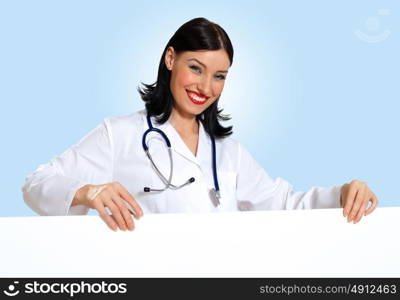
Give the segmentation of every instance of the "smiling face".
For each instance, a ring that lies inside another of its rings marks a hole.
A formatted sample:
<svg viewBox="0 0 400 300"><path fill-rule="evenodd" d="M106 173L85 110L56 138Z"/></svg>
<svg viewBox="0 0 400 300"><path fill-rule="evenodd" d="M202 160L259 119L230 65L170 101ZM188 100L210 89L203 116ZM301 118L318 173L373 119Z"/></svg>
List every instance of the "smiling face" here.
<svg viewBox="0 0 400 300"><path fill-rule="evenodd" d="M213 103L214 103L221 94L223 89L228 70L230 66L230 61L228 55L225 50L221 49L212 51L208 50L194 51L185 51L177 55L172 47L168 47L165 57L165 63L167 67L171 72L170 89L174 99L173 108L181 115L190 118L200 114Z"/></svg>

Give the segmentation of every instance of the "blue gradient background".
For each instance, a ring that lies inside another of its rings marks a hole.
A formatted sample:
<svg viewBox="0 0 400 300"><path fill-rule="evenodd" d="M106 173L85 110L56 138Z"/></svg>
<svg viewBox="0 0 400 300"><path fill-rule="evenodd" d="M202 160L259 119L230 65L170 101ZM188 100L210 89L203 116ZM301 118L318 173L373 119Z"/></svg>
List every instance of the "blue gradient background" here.
<svg viewBox="0 0 400 300"><path fill-rule="evenodd" d="M107 116L128 114L144 107L136 90L140 82L151 83L155 81L160 57L167 42L180 25L195 17L203 16L219 24L228 32L235 49L234 61L220 103L233 118L227 124L234 125L234 135L253 155L272 177L285 177L298 191L307 190L313 186L327 186L341 184L356 179L366 181L380 200L380 206L399 206L398 187L400 161L399 48L399 1L222 1L152 1L151 5L134 1L1 1L0 6L0 85L2 142L0 147L1 183L2 194L0 216L27 216L35 214L23 203L21 188L27 175L74 144ZM390 38L378 43L367 43L354 35L357 28L372 36L390 29ZM375 17L380 23L366 25L367 17ZM379 15L380 9L388 9L390 14Z"/></svg>

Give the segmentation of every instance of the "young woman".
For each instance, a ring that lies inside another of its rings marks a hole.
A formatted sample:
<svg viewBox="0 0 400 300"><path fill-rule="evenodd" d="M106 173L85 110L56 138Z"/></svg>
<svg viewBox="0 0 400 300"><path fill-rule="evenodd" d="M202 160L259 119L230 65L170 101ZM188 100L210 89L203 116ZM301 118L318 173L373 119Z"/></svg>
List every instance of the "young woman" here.
<svg viewBox="0 0 400 300"><path fill-rule="evenodd" d="M324 188L314 187L306 192L295 192L290 184L282 178L272 179L239 143L231 138L232 127L223 127L220 122L228 119L218 108L218 101L223 91L225 81L233 60L233 47L227 34L220 26L203 18L195 18L182 25L167 43L159 64L157 82L138 89L147 109L126 116L105 118L104 122L87 134L81 141L28 176L23 187L23 196L26 203L39 215L69 215L86 214L90 208L96 210L111 229L132 230L134 226L132 215L140 218L144 213L193 212L210 212L244 210L335 208L343 207L343 213L349 221L358 222L363 216L372 212L377 205L377 198L364 182L355 180L346 184Z"/></svg>

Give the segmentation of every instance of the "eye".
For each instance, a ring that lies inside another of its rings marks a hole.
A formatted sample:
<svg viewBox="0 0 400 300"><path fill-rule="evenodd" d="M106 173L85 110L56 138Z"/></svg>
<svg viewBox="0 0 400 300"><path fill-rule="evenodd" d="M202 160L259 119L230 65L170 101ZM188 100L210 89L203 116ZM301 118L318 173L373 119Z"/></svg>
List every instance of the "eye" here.
<svg viewBox="0 0 400 300"><path fill-rule="evenodd" d="M199 71L201 70L198 66L192 65L190 65L190 67L192 70Z"/></svg>
<svg viewBox="0 0 400 300"><path fill-rule="evenodd" d="M201 73L201 68L195 65L191 65L188 67L195 71L199 73ZM219 80L225 80L226 78L226 76L222 75L216 75L215 78L217 78Z"/></svg>

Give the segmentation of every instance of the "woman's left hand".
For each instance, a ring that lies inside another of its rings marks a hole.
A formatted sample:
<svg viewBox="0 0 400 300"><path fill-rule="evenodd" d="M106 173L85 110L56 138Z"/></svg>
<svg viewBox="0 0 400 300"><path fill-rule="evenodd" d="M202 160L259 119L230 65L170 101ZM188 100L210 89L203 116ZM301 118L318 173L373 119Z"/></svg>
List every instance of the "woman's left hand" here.
<svg viewBox="0 0 400 300"><path fill-rule="evenodd" d="M360 221L361 218L373 212L376 207L378 203L378 200L374 193L370 190L366 183L358 180L354 180L349 183L342 186L341 191L341 206L343 209L343 213L344 217L347 217L348 222L354 221L352 222L355 224ZM372 204L368 207L369 202Z"/></svg>

